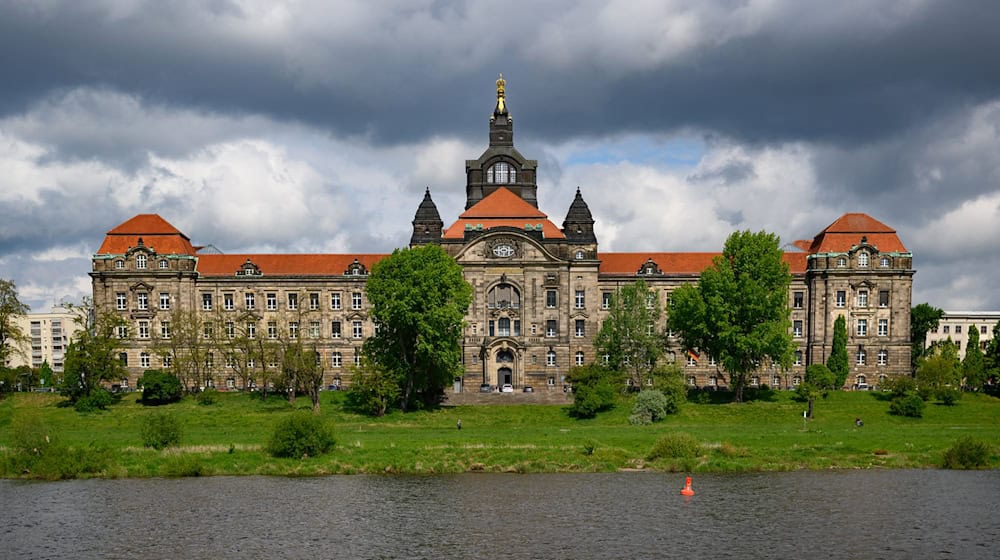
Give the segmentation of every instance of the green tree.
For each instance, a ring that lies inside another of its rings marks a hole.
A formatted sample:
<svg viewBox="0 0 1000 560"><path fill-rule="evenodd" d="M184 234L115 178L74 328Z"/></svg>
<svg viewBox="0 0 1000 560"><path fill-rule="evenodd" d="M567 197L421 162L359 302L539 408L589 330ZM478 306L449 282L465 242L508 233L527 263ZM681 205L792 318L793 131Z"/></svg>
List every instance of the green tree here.
<svg viewBox="0 0 1000 560"><path fill-rule="evenodd" d="M143 387L141 401L145 405L162 405L179 401L182 397L183 389L181 382L175 374L157 369L151 369L145 371L138 383Z"/></svg>
<svg viewBox="0 0 1000 560"><path fill-rule="evenodd" d="M702 272L697 285L686 285L675 290L672 295L669 319L672 330L679 333L685 345L690 348L698 348L717 360L729 374L737 402L742 402L744 388L751 372L771 363L790 368L795 349L790 332L788 293L791 276L781 250L779 238L770 232L734 232L727 240L722 254L714 259L712 265Z"/></svg>
<svg viewBox="0 0 1000 560"><path fill-rule="evenodd" d="M918 392L925 401L934 396L949 403L953 401L960 385L961 369L957 347L949 336L947 340L933 344L926 355L922 358L918 366L916 377Z"/></svg>
<svg viewBox="0 0 1000 560"><path fill-rule="evenodd" d="M300 388L310 396L313 414L319 414L321 409L320 400L320 393L323 383L324 371L322 367L320 353L314 348L305 347L299 338L287 346L284 352L282 364L283 373L288 381L293 393Z"/></svg>
<svg viewBox="0 0 1000 560"><path fill-rule="evenodd" d="M39 382L43 388L50 388L54 386L56 380L54 372L49 364L47 360L45 360L38 369L38 373L37 375Z"/></svg>
<svg viewBox="0 0 1000 560"><path fill-rule="evenodd" d="M622 381L622 373L618 370L614 370L595 363L583 366L576 366L571 369L567 379L572 384L573 394L573 403L569 410L570 415L579 418L594 418L598 413L614 408L617 390Z"/></svg>
<svg viewBox="0 0 1000 560"><path fill-rule="evenodd" d="M964 358L962 362L962 375L964 379L964 385L977 390L983 387L986 380L985 373L984 355L980 345L980 337L979 328L974 324L969 326L967 344Z"/></svg>
<svg viewBox="0 0 1000 560"><path fill-rule="evenodd" d="M987 343L987 348L984 354L984 378L986 379L987 387L995 389L1000 379L1000 321L992 328L992 339Z"/></svg>
<svg viewBox="0 0 1000 560"><path fill-rule="evenodd" d="M472 287L463 279L461 266L440 247L434 244L415 248L395 250L392 255L378 262L373 268L366 286L374 320L379 326L374 336L364 342L364 351L371 361L401 381L400 405L403 411L438 403L443 396L444 388L463 372L461 360L461 331L465 314L472 300Z"/></svg>
<svg viewBox="0 0 1000 560"><path fill-rule="evenodd" d="M96 316L94 323L77 331L66 352L63 381L60 390L73 404L93 396L95 392L102 391L101 382L121 379L128 374L118 358L118 351L121 341L117 336L118 327L126 325L124 319L112 312L102 312ZM85 323L89 313L78 316L80 321ZM99 408L103 408L104 400L101 399ZM76 309L85 311L85 307Z"/></svg>
<svg viewBox="0 0 1000 560"><path fill-rule="evenodd" d="M913 370L915 373L920 360L927 352L926 345L926 336L929 331L938 327L940 321L943 316L944 311L938 308L933 307L927 303L922 303L915 306L911 309L911 358Z"/></svg>
<svg viewBox="0 0 1000 560"><path fill-rule="evenodd" d="M662 335L656 331L656 326L661 316L661 307L654 290L649 288L641 278L632 283L617 289L612 296L608 312L595 339L595 347L599 354L608 356L607 367L626 373L626 378L634 388L638 389L649 376L663 352L664 340Z"/></svg>
<svg viewBox="0 0 1000 560"><path fill-rule="evenodd" d="M13 281L0 279L0 367L4 366L12 355L23 355L25 348L31 341L16 322L17 317L25 315L30 311L30 307L19 300L16 286Z"/></svg>
<svg viewBox="0 0 1000 560"><path fill-rule="evenodd" d="M351 384L347 393L346 403L348 408L356 412L379 417L384 416L392 405L400 401L402 382L391 373L363 358L362 363L359 367L355 368L351 376Z"/></svg>
<svg viewBox="0 0 1000 560"><path fill-rule="evenodd" d="M806 369L804 382L799 385L796 389L797 395L808 402L807 416L812 419L814 411L814 402L817 397L826 397L829 391L837 387L837 381L836 376L826 365L820 364L810 364Z"/></svg>
<svg viewBox="0 0 1000 560"><path fill-rule="evenodd" d="M849 372L849 359L847 349L847 338L846 320L843 315L839 315L835 321L832 343L831 353L826 362L826 366L834 375L834 388L840 388L844 386Z"/></svg>

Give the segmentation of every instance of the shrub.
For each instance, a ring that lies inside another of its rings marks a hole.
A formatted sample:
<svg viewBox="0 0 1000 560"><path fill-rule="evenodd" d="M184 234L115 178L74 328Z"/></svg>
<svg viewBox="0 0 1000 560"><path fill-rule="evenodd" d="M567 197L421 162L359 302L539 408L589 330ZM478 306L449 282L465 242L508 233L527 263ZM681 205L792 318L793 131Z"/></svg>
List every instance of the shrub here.
<svg viewBox="0 0 1000 560"><path fill-rule="evenodd" d="M654 460L662 458L692 458L697 457L700 453L701 448L700 444L695 437L689 434L680 432L664 435L656 441L647 457L648 460Z"/></svg>
<svg viewBox="0 0 1000 560"><path fill-rule="evenodd" d="M895 397L891 400L889 409L890 413L899 416L919 418L922 417L923 411L925 405L923 399L915 394L907 394L909 395Z"/></svg>
<svg viewBox="0 0 1000 560"><path fill-rule="evenodd" d="M212 388L206 388L205 390L197 394L195 397L196 402L201 405L208 406L217 404L219 395L218 391Z"/></svg>
<svg viewBox="0 0 1000 560"><path fill-rule="evenodd" d="M140 433L142 440L144 446L160 450L172 445L179 444L181 437L181 427L177 418L170 414L162 413L156 413L148 416L143 420L140 426Z"/></svg>
<svg viewBox="0 0 1000 560"><path fill-rule="evenodd" d="M120 399L120 395L114 395L104 389L99 388L93 391L88 395L79 397L73 405L78 412L85 413L101 410L105 410Z"/></svg>
<svg viewBox="0 0 1000 560"><path fill-rule="evenodd" d="M668 406L672 405L661 391L655 390L642 390L636 397L631 416L629 418L629 423L640 425L649 424L661 420L667 413Z"/></svg>
<svg viewBox="0 0 1000 560"><path fill-rule="evenodd" d="M591 439L584 442L583 447L583 453L588 456L593 455L596 450L597 446L597 442Z"/></svg>
<svg viewBox="0 0 1000 560"><path fill-rule="evenodd" d="M961 392L959 389L952 387L947 387L937 390L937 397L943 404L951 406L956 404L961 398Z"/></svg>
<svg viewBox="0 0 1000 560"><path fill-rule="evenodd" d="M570 415L577 418L593 418L600 412L608 410L614 407L618 374L599 365L577 366L571 370L569 378L573 388L573 402L569 410Z"/></svg>
<svg viewBox="0 0 1000 560"><path fill-rule="evenodd" d="M267 450L273 457L281 457L302 458L322 455L331 449L335 443L333 431L330 426L319 417L305 412L296 412L280 421L276 427L267 446Z"/></svg>
<svg viewBox="0 0 1000 560"><path fill-rule="evenodd" d="M893 377L883 383L882 387L894 397L901 397L915 392L917 388L916 380L910 376L905 375L901 376Z"/></svg>
<svg viewBox="0 0 1000 560"><path fill-rule="evenodd" d="M160 405L180 401L182 394L182 387L180 382L177 377L167 372L155 370L147 370L143 376L139 381L143 388L141 402L145 405Z"/></svg>
<svg viewBox="0 0 1000 560"><path fill-rule="evenodd" d="M990 446L985 442L976 439L970 436L963 436L957 440L955 444L945 452L943 466L947 469L968 469L979 468L987 466L989 462L990 452Z"/></svg>

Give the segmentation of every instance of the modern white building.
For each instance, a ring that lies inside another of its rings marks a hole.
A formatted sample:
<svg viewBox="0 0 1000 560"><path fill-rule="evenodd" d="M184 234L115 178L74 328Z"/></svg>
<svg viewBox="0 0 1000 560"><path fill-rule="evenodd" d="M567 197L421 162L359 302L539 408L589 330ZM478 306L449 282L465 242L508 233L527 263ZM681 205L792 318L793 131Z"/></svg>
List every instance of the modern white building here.
<svg viewBox="0 0 1000 560"><path fill-rule="evenodd" d="M37 368L47 361L52 369L59 374L63 371L66 348L77 330L81 328L75 320L76 316L69 311L55 311L48 313L34 313L16 317L15 322L28 337L27 343L8 356L6 367L13 368L26 365Z"/></svg>
<svg viewBox="0 0 1000 560"><path fill-rule="evenodd" d="M984 311L980 312L958 311L946 311L941 319L937 328L933 329L927 334L926 345L929 346L935 342L947 340L949 338L958 346L959 356L963 360L968 345L969 331L975 328L979 333L979 342L981 349L985 350L988 343L993 337L993 328L1000 320L1000 311Z"/></svg>

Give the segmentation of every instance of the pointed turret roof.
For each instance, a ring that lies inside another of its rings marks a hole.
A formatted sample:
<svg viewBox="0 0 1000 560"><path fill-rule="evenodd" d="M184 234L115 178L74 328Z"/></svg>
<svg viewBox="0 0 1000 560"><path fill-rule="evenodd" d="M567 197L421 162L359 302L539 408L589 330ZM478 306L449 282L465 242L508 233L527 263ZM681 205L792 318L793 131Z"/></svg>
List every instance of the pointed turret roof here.
<svg viewBox="0 0 1000 560"><path fill-rule="evenodd" d="M425 194L416 212L413 224L435 222L443 224L438 209L433 201L428 187L425 192Z"/></svg>

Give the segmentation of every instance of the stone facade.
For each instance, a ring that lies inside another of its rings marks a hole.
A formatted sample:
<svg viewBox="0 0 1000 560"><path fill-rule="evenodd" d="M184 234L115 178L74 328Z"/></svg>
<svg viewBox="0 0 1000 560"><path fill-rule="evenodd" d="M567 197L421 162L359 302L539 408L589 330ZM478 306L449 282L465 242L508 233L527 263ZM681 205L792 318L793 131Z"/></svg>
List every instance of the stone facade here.
<svg viewBox="0 0 1000 560"><path fill-rule="evenodd" d="M506 104L503 78L497 81L497 100L489 125L489 145L479 158L466 161L466 210L446 228L428 189L416 210L410 246L438 243L459 262L474 292L463 339L465 374L455 387L477 390L481 384L559 390L571 366L599 360L592 345L615 289L641 278L656 292L659 305L665 306L674 287L695 281L718 253L600 253L591 213L579 189L560 228L538 209L537 161L524 158L513 145L513 119ZM365 293L365 278L372 265L386 255L227 255L193 246L187 237L157 215L139 215L111 230L93 260L94 301L99 307L117 311L133 325L122 347L132 378L148 367L161 367L164 359L153 350L158 338L169 334L170 315L178 310L191 310L223 331L208 370L215 385L242 386L235 371L258 371L268 367L267 359L246 363L248 354L233 353L225 343L253 332L254 341L300 336L318 349L330 384L347 383L364 338L374 333ZM864 214L845 214L811 239L794 242L797 249L784 254L794 278L788 295L797 347L796 363L789 371L761 370L753 382L788 389L802 380L806 364L825 361L830 349L834 321L839 314L847 318L852 369L847 385L876 383L882 376L909 373L909 319L913 272L912 257L891 228ZM667 332L667 359L680 361L690 385L725 386L726 377L709 358L683 347ZM666 331L666 314L657 328Z"/></svg>

